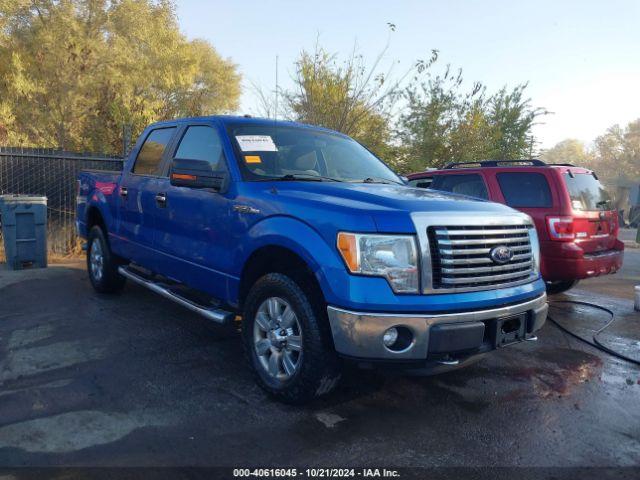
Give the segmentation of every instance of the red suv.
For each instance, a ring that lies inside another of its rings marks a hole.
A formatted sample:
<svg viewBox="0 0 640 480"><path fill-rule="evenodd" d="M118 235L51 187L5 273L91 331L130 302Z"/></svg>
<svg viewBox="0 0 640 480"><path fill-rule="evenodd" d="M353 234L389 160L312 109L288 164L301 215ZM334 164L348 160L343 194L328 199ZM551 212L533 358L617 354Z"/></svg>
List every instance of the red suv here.
<svg viewBox="0 0 640 480"><path fill-rule="evenodd" d="M443 169L415 173L408 176L410 186L427 188L481 198L505 204L530 215L535 222L541 249L541 271L549 293L558 293L572 288L579 280L605 274L614 273L622 267L624 245L618 238L618 215L613 209L607 193L594 172L568 164L547 164L538 160L488 161L449 164Z"/></svg>

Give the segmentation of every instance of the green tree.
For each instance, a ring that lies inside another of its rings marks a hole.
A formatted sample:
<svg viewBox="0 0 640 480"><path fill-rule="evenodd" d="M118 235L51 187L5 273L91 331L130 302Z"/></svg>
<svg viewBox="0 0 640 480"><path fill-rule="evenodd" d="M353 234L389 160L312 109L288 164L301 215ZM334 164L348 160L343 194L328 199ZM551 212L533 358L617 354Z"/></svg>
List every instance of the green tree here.
<svg viewBox="0 0 640 480"><path fill-rule="evenodd" d="M122 124L131 124L136 135L150 122L177 116L207 114L229 111L237 108L240 91L240 77L234 64L220 57L211 45L201 40L188 41L180 32L172 3L167 0L35 0L31 2L4 2L0 6L0 130L5 129L5 139L1 141L71 149L120 152Z"/></svg>
<svg viewBox="0 0 640 480"><path fill-rule="evenodd" d="M482 100L480 89L472 91L466 98L462 98L460 90L463 81L461 71L453 72L448 66L443 75L437 75L418 85L413 84L406 88L404 94L407 105L400 117L398 134L403 150L403 159L400 166L401 170L406 171L421 169L429 165L440 166L448 162L454 155L454 151L460 152L472 147L473 142L470 136L463 135L464 130L472 126L477 122L476 113L481 110ZM465 103L474 104L467 113L461 111ZM460 119L464 119L465 127L459 129Z"/></svg>
<svg viewBox="0 0 640 480"><path fill-rule="evenodd" d="M382 73L379 69L385 50L379 54L371 67L367 67L362 56L355 51L342 64L338 63L335 57L317 45L314 52L302 51L295 65L294 88L283 93L285 104L285 114L293 120L321 126L342 132L359 141L383 159L393 160L395 153L392 143L392 130L390 126L392 112L400 93L400 85L409 72L394 78L392 68Z"/></svg>
<svg viewBox="0 0 640 480"><path fill-rule="evenodd" d="M637 181L640 176L640 119L631 122L625 127L615 125L611 127L602 135L596 138L594 142L594 159L593 166L604 178L611 179L619 178Z"/></svg>
<svg viewBox="0 0 640 480"><path fill-rule="evenodd" d="M576 139L567 139L558 143L550 149L544 151L541 156L541 159L548 163L570 163L579 166L583 166L589 168L593 168L595 159L593 153L589 151L584 143Z"/></svg>
<svg viewBox="0 0 640 480"><path fill-rule="evenodd" d="M438 168L451 161L472 161L488 159L513 159L528 158L533 154L534 140L531 130L537 118L547 113L544 109L532 107L529 99L525 97L526 83L509 90L505 87L494 94L488 96L486 87L476 81L468 91L463 91L463 80L461 71L453 72L447 67L444 74L429 78L420 84L408 87L405 92L407 107L400 117L398 135L405 151L404 156L403 170L416 170L431 166Z"/></svg>

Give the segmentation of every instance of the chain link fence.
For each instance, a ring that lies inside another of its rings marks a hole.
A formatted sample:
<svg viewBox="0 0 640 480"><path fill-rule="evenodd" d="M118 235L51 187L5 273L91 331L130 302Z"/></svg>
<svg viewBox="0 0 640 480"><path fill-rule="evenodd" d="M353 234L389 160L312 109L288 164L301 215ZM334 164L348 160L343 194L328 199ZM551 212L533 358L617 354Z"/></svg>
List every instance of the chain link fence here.
<svg viewBox="0 0 640 480"><path fill-rule="evenodd" d="M84 169L109 170L122 170L123 158L99 154L76 153L50 149L11 147L0 147L0 194L26 194L47 196L48 202L47 218L48 222L48 249L51 254L63 256L79 253L79 244L75 232L75 214L76 180L79 172ZM4 244L0 230L0 255L4 256Z"/></svg>

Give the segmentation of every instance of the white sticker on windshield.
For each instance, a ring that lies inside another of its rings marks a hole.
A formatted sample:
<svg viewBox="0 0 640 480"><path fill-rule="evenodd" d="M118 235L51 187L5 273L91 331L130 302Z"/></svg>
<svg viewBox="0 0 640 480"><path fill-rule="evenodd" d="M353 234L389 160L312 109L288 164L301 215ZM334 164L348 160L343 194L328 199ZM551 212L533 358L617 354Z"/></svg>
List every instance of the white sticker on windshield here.
<svg viewBox="0 0 640 480"><path fill-rule="evenodd" d="M270 135L239 135L235 137L240 147L243 152L271 151L276 152L277 148Z"/></svg>

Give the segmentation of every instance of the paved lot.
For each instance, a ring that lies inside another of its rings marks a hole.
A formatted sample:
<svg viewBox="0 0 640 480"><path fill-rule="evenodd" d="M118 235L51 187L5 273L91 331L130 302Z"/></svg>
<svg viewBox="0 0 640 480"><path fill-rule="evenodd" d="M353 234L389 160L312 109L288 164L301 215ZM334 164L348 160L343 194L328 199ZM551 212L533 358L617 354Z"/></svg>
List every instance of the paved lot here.
<svg viewBox="0 0 640 480"><path fill-rule="evenodd" d="M412 378L367 372L349 372L336 395L306 407L290 407L273 402L255 386L245 366L237 333L231 329L224 330L131 283L119 297L99 296L91 289L81 262L25 272L0 271L0 466L38 465L199 466L340 465L455 466L616 466L640 464L640 369L570 339L549 322L540 333L540 340L507 348L467 369L429 378ZM604 337L611 346L640 357L640 315L632 311L633 285L640 284L640 250L627 252L625 268L615 277L590 280L565 297L596 302L614 309L620 318ZM602 323L602 317L587 308L552 310L567 325L585 334Z"/></svg>
<svg viewBox="0 0 640 480"><path fill-rule="evenodd" d="M636 241L637 235L637 229L629 228L620 228L618 238L625 243L626 248L639 248L640 246Z"/></svg>

